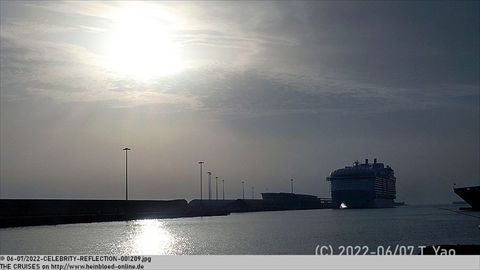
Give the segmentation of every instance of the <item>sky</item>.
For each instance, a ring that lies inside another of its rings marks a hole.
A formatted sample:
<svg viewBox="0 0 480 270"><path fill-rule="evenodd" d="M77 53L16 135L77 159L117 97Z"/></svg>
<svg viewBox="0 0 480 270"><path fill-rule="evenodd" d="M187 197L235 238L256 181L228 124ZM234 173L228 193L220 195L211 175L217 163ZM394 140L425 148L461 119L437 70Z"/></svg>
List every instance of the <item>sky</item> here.
<svg viewBox="0 0 480 270"><path fill-rule="evenodd" d="M257 199L261 192L290 192L290 178L294 178L294 192L329 197L329 186L325 179L331 171L365 159L376 159L394 168L397 179L397 200L409 203L447 203L460 199L452 192L452 186L480 185L480 3L476 1L365 1L153 2L46 2L0 1L0 198L77 198L124 199L125 153L121 150L128 145L129 195L131 199L199 198L199 161L205 161L204 169L225 182L226 198L241 198L243 180L250 198L252 185ZM204 174L204 198L208 179Z"/></svg>

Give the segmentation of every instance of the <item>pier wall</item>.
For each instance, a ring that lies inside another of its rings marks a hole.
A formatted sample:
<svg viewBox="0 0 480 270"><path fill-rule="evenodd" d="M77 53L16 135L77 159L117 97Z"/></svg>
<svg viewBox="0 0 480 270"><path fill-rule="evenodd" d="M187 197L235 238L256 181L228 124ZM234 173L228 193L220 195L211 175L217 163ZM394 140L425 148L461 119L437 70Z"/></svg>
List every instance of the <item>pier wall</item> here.
<svg viewBox="0 0 480 270"><path fill-rule="evenodd" d="M319 200L310 200L306 201L298 200L277 201L273 200L244 200L240 199L234 200L192 200L189 204L185 199L163 201L157 200L78 200L56 199L0 199L0 228L21 226L42 225L50 225L70 223L81 223L130 220L142 218L171 218L227 215L231 213L266 211L296 210L329 208L331 205Z"/></svg>
<svg viewBox="0 0 480 270"><path fill-rule="evenodd" d="M248 199L246 200L239 199L235 200L192 200L188 205L187 213L199 213L212 211L240 212L272 211L293 210L319 209L326 208L331 208L331 204L319 199L306 201L298 200L280 201L256 199Z"/></svg>
<svg viewBox="0 0 480 270"><path fill-rule="evenodd" d="M158 218L163 218L180 217L184 216L187 206L187 201L182 199L178 200L160 201L146 200L83 200L41 199L2 199L0 202L0 227L24 226L33 225L47 225L67 223L90 222L127 220L145 217Z"/></svg>

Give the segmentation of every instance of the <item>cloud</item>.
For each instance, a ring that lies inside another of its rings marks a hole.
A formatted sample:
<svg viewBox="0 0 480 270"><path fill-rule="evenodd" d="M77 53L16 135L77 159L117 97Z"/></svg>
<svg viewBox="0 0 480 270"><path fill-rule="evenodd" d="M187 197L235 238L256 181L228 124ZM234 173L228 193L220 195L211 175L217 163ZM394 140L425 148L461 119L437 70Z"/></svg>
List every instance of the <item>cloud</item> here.
<svg viewBox="0 0 480 270"><path fill-rule="evenodd" d="M183 104L188 107L230 114L280 114L296 112L320 113L325 112L374 114L389 111L412 109L423 110L453 105L472 107L468 100L478 97L478 84L472 84L473 76L462 82L454 70L448 79L439 77L432 81L434 76L455 68L449 67L438 73L433 58L444 57L447 45L426 43L412 44L412 38L425 33L425 38L438 39L436 35L426 33L432 27L429 23L436 18L413 18L416 23L427 27L420 32L415 32L410 22L389 5L380 4L374 12L382 17L389 31L384 31L369 14L371 5L334 5L330 3L256 3L252 5L240 3L227 3L215 5L156 3L149 6L156 11L167 10L177 14L181 23L172 30L173 38L197 65L171 77L161 78L148 83L118 76L100 65L102 55L87 48L85 44L66 40L59 40L56 34L68 32L78 33L85 32L99 33L107 31L115 19L115 11L123 4L94 2L69 4L61 2L44 4L26 3L25 7L76 17L76 23L56 21L49 23L39 20L3 17L1 36L2 83L3 95L18 98L22 89L25 95L42 95L64 102L107 102L123 106L130 99L133 106L146 105L165 102ZM86 25L86 18L96 18L100 20ZM426 11L419 7L413 9L420 15ZM441 5L433 5L441 12L446 12ZM464 25L457 19L453 19L460 26ZM433 70L426 70L425 66L431 66ZM405 39L394 38L395 34ZM241 13L238 9L250 11Z"/></svg>
<svg viewBox="0 0 480 270"><path fill-rule="evenodd" d="M59 1L55 2L42 2L41 4L34 2L28 2L23 5L30 8L44 10L56 13L70 15L77 15L91 17L102 18L109 19L121 2L117 2L111 1L107 3L98 1L90 1L86 3L71 1Z"/></svg>

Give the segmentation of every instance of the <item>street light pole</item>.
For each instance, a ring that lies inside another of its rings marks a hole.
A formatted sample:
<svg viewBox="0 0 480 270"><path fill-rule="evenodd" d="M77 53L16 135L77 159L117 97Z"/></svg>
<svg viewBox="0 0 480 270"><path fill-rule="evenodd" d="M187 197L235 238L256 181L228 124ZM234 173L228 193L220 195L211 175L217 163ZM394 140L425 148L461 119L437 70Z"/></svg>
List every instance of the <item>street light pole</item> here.
<svg viewBox="0 0 480 270"><path fill-rule="evenodd" d="M203 200L203 178L202 180L203 174L203 166L204 162L202 161L197 162L199 163L200 167L200 200Z"/></svg>
<svg viewBox="0 0 480 270"><path fill-rule="evenodd" d="M293 185L293 181L295 180L291 179L290 178L291 184L291 191L292 195L294 192Z"/></svg>
<svg viewBox="0 0 480 270"><path fill-rule="evenodd" d="M212 173L210 172L208 172L209 179L208 188L208 199L211 200L211 177Z"/></svg>
<svg viewBox="0 0 480 270"><path fill-rule="evenodd" d="M244 187L245 181L242 181L242 197L243 201L245 198Z"/></svg>
<svg viewBox="0 0 480 270"><path fill-rule="evenodd" d="M222 187L223 191L222 189L223 193L223 200L225 200L225 188L224 181L226 180L222 180Z"/></svg>
<svg viewBox="0 0 480 270"><path fill-rule="evenodd" d="M251 190L252 188L252 200L254 200L254 186L252 186Z"/></svg>
<svg viewBox="0 0 480 270"><path fill-rule="evenodd" d="M125 200L128 200L128 151L132 149L129 148L127 147L123 149L125 152Z"/></svg>
<svg viewBox="0 0 480 270"><path fill-rule="evenodd" d="M216 183L215 181L216 187L216 200L218 200L218 175L216 178Z"/></svg>

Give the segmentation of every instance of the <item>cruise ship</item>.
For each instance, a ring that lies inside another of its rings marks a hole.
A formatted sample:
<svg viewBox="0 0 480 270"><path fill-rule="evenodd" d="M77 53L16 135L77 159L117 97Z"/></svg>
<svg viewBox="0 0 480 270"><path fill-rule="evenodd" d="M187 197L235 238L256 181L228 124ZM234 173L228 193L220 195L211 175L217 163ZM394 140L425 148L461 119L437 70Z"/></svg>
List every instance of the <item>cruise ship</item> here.
<svg viewBox="0 0 480 270"><path fill-rule="evenodd" d="M376 157L371 164L367 158L362 165L357 161L351 166L347 166L343 168L332 171L327 179L330 183L331 187L332 204L333 208L379 208L394 207L394 200L396 197L396 179L394 175L394 171L390 166L377 162Z"/></svg>

